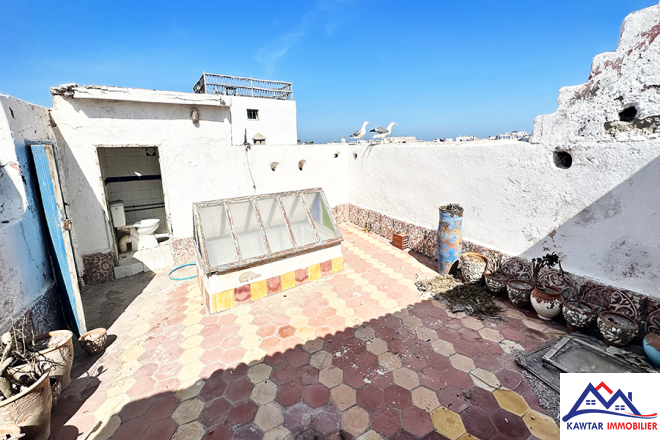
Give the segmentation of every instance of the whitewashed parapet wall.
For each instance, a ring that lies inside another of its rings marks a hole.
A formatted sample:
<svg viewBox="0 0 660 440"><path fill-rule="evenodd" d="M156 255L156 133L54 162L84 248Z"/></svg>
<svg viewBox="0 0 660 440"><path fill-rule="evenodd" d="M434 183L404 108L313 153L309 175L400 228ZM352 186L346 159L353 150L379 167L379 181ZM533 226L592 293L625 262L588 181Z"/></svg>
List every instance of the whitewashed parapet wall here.
<svg viewBox="0 0 660 440"><path fill-rule="evenodd" d="M660 122L660 37L660 5L632 13L624 22L617 51L596 57L587 84L561 89L558 112L536 118L532 142L492 141L462 143L350 146L349 171L351 203L429 228L437 229L439 205L459 202L465 209L463 224L464 237L472 242L513 255L532 258L553 250L563 255L565 270L622 288L660 298L660 134L656 132ZM557 151L568 151L574 162L569 169L558 168L553 160ZM635 105L637 113L633 121L621 121L619 113Z"/></svg>
<svg viewBox="0 0 660 440"><path fill-rule="evenodd" d="M296 145L280 146L269 145L246 147L232 145L231 106L233 97L213 95L104 87L78 87L73 85L54 89L52 117L56 125L58 160L66 177L63 187L73 225L72 233L80 273L93 270L96 258L85 264L85 255L112 256L113 245L96 147L158 147L166 210L173 241L192 239L192 202L202 201L315 187L323 187L332 206L348 203L347 157L337 145L313 147ZM198 109L199 123L194 124L190 116L193 109Z"/></svg>
<svg viewBox="0 0 660 440"><path fill-rule="evenodd" d="M18 319L28 311L32 311L32 322L38 332L58 329L61 324L61 307L52 274L45 235L45 226L40 217L40 204L36 186L36 178L31 172L26 141L52 141L54 137L49 125L48 110L5 95L0 95L0 332L4 332Z"/></svg>

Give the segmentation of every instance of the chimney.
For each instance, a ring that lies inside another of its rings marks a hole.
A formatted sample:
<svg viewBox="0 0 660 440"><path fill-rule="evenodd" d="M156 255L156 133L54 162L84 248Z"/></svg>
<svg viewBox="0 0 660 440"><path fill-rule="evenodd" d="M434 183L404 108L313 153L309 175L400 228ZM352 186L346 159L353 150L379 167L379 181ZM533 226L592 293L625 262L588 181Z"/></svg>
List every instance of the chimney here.
<svg viewBox="0 0 660 440"><path fill-rule="evenodd" d="M628 392L628 397L629 401L632 401L632 392Z"/></svg>

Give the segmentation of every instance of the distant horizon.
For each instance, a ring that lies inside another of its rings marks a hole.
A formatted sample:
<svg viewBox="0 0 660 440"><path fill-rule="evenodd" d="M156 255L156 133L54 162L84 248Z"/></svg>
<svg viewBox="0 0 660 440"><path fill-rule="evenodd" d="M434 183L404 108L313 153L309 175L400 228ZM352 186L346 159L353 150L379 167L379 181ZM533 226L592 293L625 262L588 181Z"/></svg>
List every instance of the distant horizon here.
<svg viewBox="0 0 660 440"><path fill-rule="evenodd" d="M411 136L428 141L474 135L483 138L517 130L532 133L534 117L556 111L559 88L587 82L592 58L600 53L615 50L622 21L631 12L657 4L657 0L599 1L532 3L517 0L499 4L478 0L462 4L381 2L354 0L291 1L286 6L260 1L247 8L238 4L224 4L222 17L200 16L199 11L177 2L135 3L119 0L109 6L72 1L65 6L42 1L15 2L0 0L0 35L6 44L0 47L0 92L45 107L53 106L48 88L71 83L190 92L203 72L293 82L293 98L297 104L298 139L320 143L345 140L368 119L369 129L397 122L391 136ZM55 31L36 29L34 23L59 24ZM75 21L69 16L75 9Z"/></svg>

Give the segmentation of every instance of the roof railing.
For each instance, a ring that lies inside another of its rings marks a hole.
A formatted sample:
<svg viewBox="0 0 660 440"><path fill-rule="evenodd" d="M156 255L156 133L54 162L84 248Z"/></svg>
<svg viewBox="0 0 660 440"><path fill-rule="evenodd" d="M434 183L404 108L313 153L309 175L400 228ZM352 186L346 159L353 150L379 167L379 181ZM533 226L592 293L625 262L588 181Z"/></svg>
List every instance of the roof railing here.
<svg viewBox="0 0 660 440"><path fill-rule="evenodd" d="M292 83L286 82L265 80L243 77L237 77L225 75L218 75L205 72L193 87L194 93L217 94L222 95L267 98L271 99L292 100Z"/></svg>

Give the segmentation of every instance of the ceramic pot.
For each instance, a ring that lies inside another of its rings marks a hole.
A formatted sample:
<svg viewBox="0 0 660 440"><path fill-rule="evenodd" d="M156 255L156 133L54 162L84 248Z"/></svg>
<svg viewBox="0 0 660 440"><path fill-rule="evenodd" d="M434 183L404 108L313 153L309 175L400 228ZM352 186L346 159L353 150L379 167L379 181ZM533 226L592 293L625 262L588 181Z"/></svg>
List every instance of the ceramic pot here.
<svg viewBox="0 0 660 440"><path fill-rule="evenodd" d="M59 379L62 390L66 389L71 382L70 374L73 362L73 342L72 344L73 333L68 330L57 330L35 337L32 348L49 361L51 377Z"/></svg>
<svg viewBox="0 0 660 440"><path fill-rule="evenodd" d="M557 316L561 311L561 306L563 299L560 288L545 285L543 286L534 288L531 294L530 302L540 318L544 320L551 320Z"/></svg>
<svg viewBox="0 0 660 440"><path fill-rule="evenodd" d="M596 309L586 302L575 300L568 300L564 302L562 309L563 315L567 322L569 332L580 331L588 327L593 321L596 316Z"/></svg>
<svg viewBox="0 0 660 440"><path fill-rule="evenodd" d="M530 282L522 280L514 279L510 280L506 283L508 296L513 304L519 307L523 307L529 304L530 300L530 296L533 289L533 285Z"/></svg>
<svg viewBox="0 0 660 440"><path fill-rule="evenodd" d="M461 272L466 283L474 283L480 281L487 267L488 259L484 256L480 254L472 252L466 252L461 254L460 258Z"/></svg>
<svg viewBox="0 0 660 440"><path fill-rule="evenodd" d="M37 440L47 440L50 435L50 425L52 398L49 373L45 373L41 378L26 390L6 400L0 401L0 425L7 424L14 424L19 426L25 435L24 439Z"/></svg>
<svg viewBox="0 0 660 440"><path fill-rule="evenodd" d="M0 424L0 439L6 439L11 440L20 438L20 427L13 423L7 424Z"/></svg>
<svg viewBox="0 0 660 440"><path fill-rule="evenodd" d="M99 328L90 331L86 333L79 338L79 342L84 351L89 355L93 356L103 352L107 341L107 330L103 328Z"/></svg>
<svg viewBox="0 0 660 440"><path fill-rule="evenodd" d="M61 397L62 389L61 383L58 378L52 377L51 376L50 381L51 386L52 402L51 411L54 411L57 405L60 395Z"/></svg>
<svg viewBox="0 0 660 440"><path fill-rule="evenodd" d="M606 344L618 347L622 347L626 345L638 335L638 326L636 322L630 318L620 313L606 311L601 313L598 315L597 324L599 329L604 338Z"/></svg>
<svg viewBox="0 0 660 440"><path fill-rule="evenodd" d="M643 341L643 346L646 354L651 361L652 364L659 368L660 368L660 336L655 333L650 333L646 335Z"/></svg>
<svg viewBox="0 0 660 440"><path fill-rule="evenodd" d="M493 273L487 273L484 275L485 283L489 291L495 296L501 296L506 290L506 283L509 279L508 275L502 272L497 272Z"/></svg>

